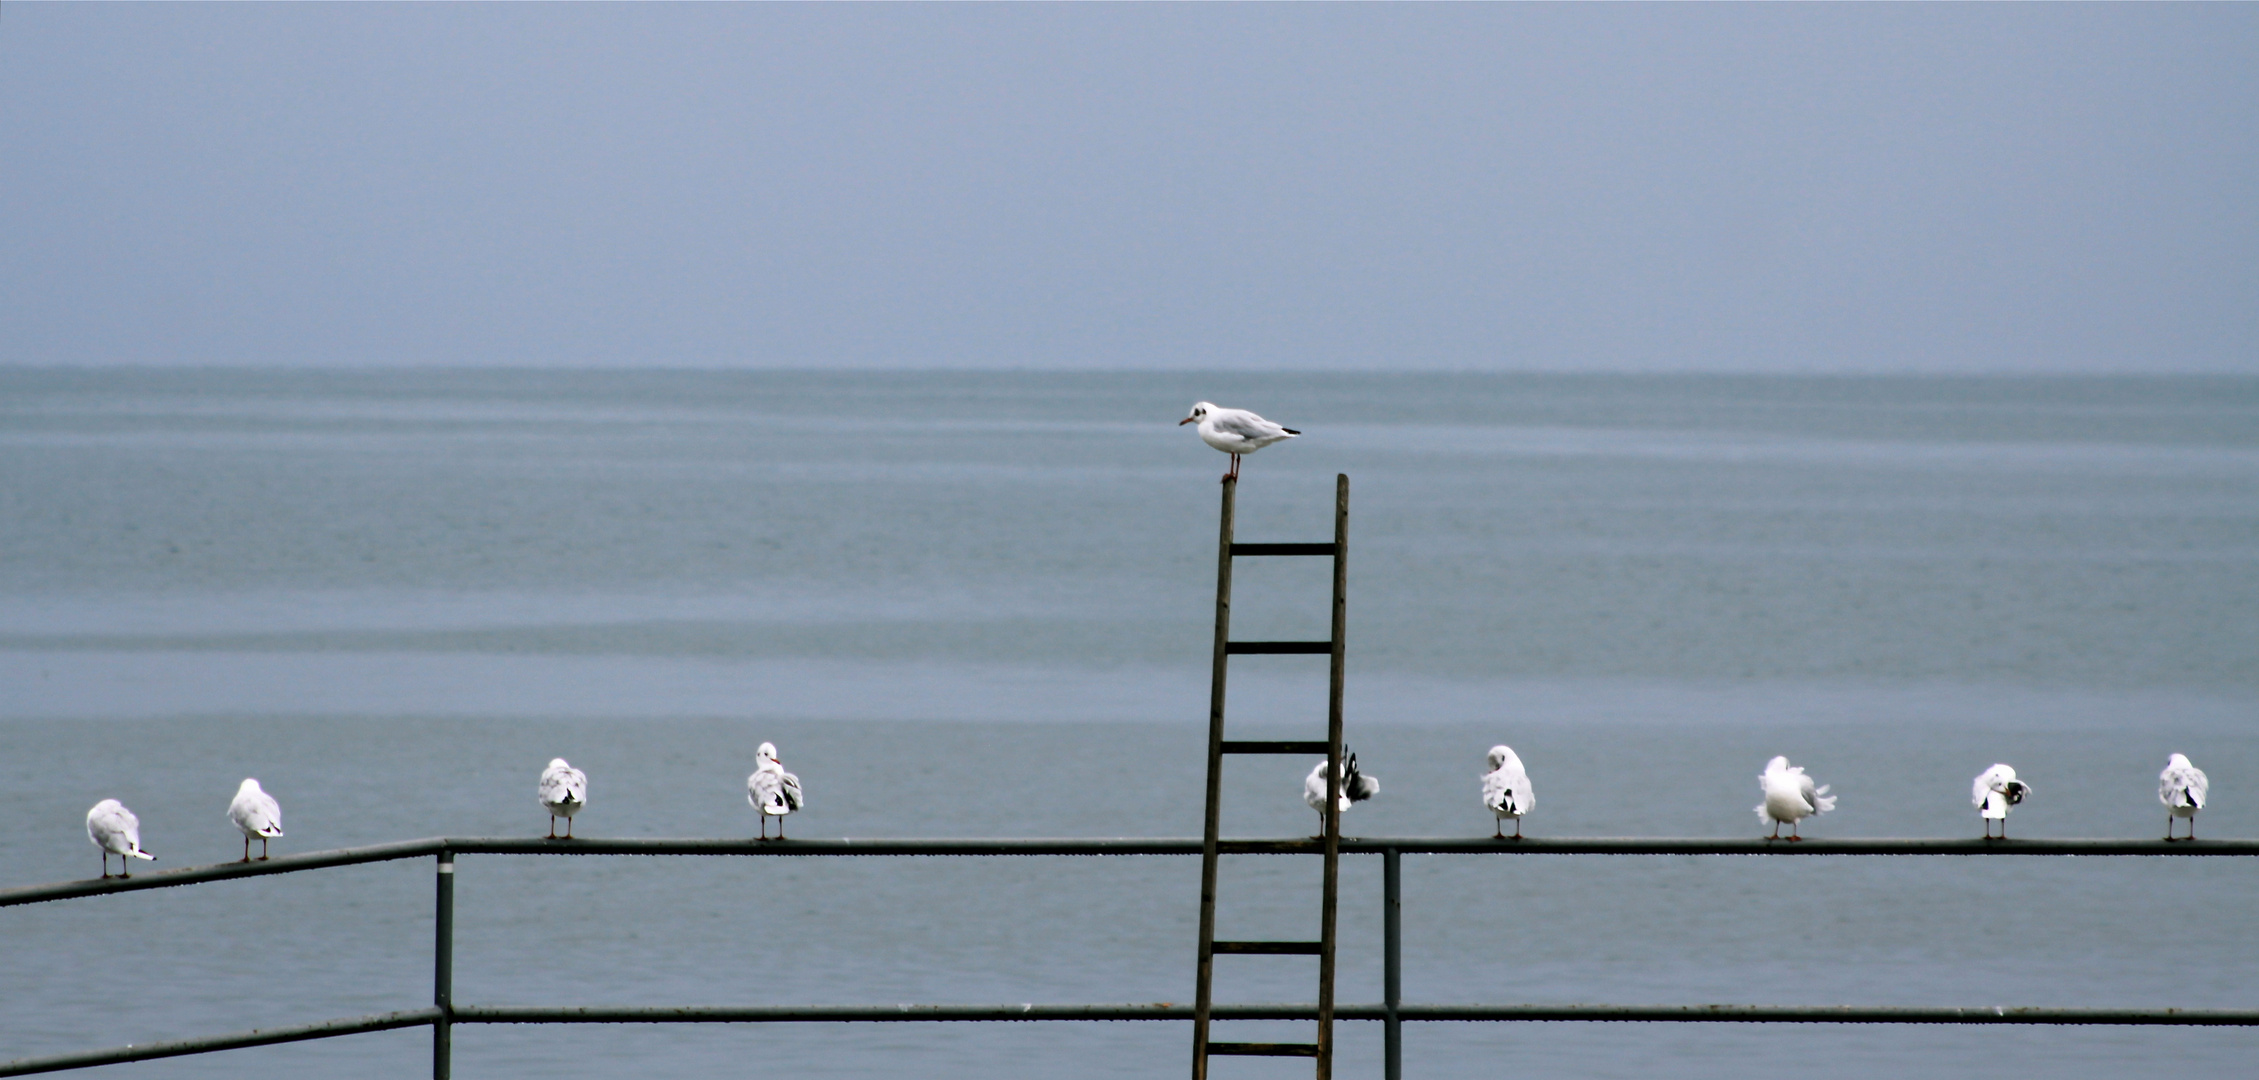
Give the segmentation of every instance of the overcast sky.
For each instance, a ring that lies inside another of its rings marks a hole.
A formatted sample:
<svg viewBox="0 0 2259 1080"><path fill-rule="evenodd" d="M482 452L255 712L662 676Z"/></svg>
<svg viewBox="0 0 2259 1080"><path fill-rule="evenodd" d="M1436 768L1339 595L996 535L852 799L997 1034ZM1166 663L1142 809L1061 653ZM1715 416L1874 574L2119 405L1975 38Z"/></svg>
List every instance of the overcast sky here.
<svg viewBox="0 0 2259 1080"><path fill-rule="evenodd" d="M0 362L23 364L399 364L1366 368L2259 373L2259 5L2194 6L132 6L7 4L0 18Z"/></svg>

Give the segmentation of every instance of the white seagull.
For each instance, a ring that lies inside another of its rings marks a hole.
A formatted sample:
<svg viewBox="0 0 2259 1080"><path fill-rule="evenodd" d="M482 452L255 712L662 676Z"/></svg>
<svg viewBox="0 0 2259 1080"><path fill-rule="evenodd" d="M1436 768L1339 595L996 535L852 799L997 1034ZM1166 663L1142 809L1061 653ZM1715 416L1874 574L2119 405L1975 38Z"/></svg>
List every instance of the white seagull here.
<svg viewBox="0 0 2259 1080"><path fill-rule="evenodd" d="M569 765L564 758L556 758L551 761L541 775L538 791L540 804L550 813L550 830L547 838L557 839L554 828L557 817L566 818L568 830L564 839L572 839L573 817L585 807L587 796L587 778L584 772Z"/></svg>
<svg viewBox="0 0 2259 1080"><path fill-rule="evenodd" d="M89 838L103 853L102 878L110 878L107 861L110 853L121 856L121 877L130 877L125 859L134 858L153 861L155 856L141 849L138 818L116 799L104 799L93 806L88 813L86 823Z"/></svg>
<svg viewBox="0 0 2259 1080"><path fill-rule="evenodd" d="M764 742L756 749L757 768L746 780L748 802L757 810L762 829L762 839L766 840L766 822L769 817L779 817L779 840L784 839L782 818L800 809L804 804L802 789L797 775L784 771L773 743Z"/></svg>
<svg viewBox="0 0 2259 1080"><path fill-rule="evenodd" d="M2008 765L1996 763L1975 778L1972 791L1972 804L1977 807L1985 825L1987 839L1992 839L1990 822L1997 820L2002 824L1999 838L2005 839L2005 819L2011 807L2018 805L2030 794L2030 786L2017 778L2015 770Z"/></svg>
<svg viewBox="0 0 2259 1080"><path fill-rule="evenodd" d="M1380 785L1376 778L1362 774L1355 755L1344 745L1340 780L1337 796L1339 811L1346 812L1354 803L1364 801L1377 795ZM1319 814L1319 838L1325 835L1325 811L1327 780L1327 761L1319 760L1305 779L1304 796L1306 804Z"/></svg>
<svg viewBox="0 0 2259 1080"><path fill-rule="evenodd" d="M1179 425L1196 424L1199 437L1214 449L1232 455L1232 463L1225 480L1237 479L1239 471L1240 457L1277 442L1297 437L1301 432L1273 423L1250 411L1222 407L1203 401L1195 404Z"/></svg>
<svg viewBox="0 0 2259 1080"><path fill-rule="evenodd" d="M261 861L268 859L267 844L270 839L282 837L284 833L280 825L279 804L272 796L264 792L256 778L243 780L228 809L228 818L244 836L244 849L243 862L251 861L248 851L249 841L255 837L262 841Z"/></svg>
<svg viewBox="0 0 2259 1080"><path fill-rule="evenodd" d="M1800 821L1805 817L1830 811L1836 806L1837 798L1828 795L1829 785L1817 786L1801 767L1791 766L1786 756L1774 756L1758 779L1765 800L1754 808L1762 823L1769 823L1774 827L1770 838L1777 839L1779 825L1785 823L1792 825L1791 841L1800 840Z"/></svg>
<svg viewBox="0 0 2259 1080"><path fill-rule="evenodd" d="M1492 770L1482 777L1483 805L1494 814L1494 836L1503 837L1501 820L1511 818L1517 821L1516 840L1521 838L1520 818L1534 808L1534 793L1522 762L1511 748L1505 745L1497 745L1488 750L1488 761Z"/></svg>
<svg viewBox="0 0 2259 1080"><path fill-rule="evenodd" d="M2175 840L2173 818L2184 818L2190 821L2188 840L2194 840L2194 821L2198 812L2204 807L2208 791L2208 780L2203 771L2195 767L2186 756L2174 752L2160 775L2159 798L2169 810L2167 842Z"/></svg>

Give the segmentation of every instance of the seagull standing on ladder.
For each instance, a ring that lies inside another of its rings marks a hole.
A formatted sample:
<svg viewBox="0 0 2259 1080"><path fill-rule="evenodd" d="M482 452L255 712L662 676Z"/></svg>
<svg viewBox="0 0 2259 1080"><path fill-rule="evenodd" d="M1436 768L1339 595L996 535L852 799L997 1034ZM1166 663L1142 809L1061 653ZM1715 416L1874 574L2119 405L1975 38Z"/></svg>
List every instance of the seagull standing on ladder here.
<svg viewBox="0 0 2259 1080"><path fill-rule="evenodd" d="M1247 410L1225 408L1203 401L1195 404L1179 425L1196 424L1199 437L1214 449L1232 455L1231 469L1223 478L1227 480L1238 478L1240 457L1277 442L1297 437L1301 432L1283 427Z"/></svg>

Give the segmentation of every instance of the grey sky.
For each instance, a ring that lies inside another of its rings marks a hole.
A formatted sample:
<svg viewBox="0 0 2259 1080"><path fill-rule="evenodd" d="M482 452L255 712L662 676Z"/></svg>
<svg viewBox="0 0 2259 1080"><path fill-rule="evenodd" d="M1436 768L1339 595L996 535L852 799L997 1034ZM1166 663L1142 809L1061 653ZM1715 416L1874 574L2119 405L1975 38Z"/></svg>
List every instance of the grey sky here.
<svg viewBox="0 0 2259 1080"><path fill-rule="evenodd" d="M131 363L1395 368L1860 371L2259 371L2259 6L1448 6L125 6L9 4L0 13L0 362Z"/></svg>

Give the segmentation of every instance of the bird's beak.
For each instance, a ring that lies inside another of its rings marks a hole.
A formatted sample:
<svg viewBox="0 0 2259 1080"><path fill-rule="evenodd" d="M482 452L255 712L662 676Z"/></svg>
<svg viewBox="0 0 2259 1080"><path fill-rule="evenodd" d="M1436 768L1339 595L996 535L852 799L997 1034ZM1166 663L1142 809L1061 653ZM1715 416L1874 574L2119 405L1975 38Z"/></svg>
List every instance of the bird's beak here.
<svg viewBox="0 0 2259 1080"><path fill-rule="evenodd" d="M1193 417L1187 417L1181 420L1180 419L1178 426L1182 426L1185 424L1196 422Z"/></svg>

